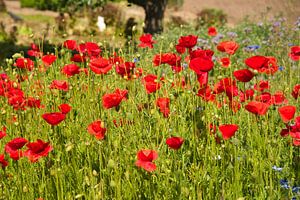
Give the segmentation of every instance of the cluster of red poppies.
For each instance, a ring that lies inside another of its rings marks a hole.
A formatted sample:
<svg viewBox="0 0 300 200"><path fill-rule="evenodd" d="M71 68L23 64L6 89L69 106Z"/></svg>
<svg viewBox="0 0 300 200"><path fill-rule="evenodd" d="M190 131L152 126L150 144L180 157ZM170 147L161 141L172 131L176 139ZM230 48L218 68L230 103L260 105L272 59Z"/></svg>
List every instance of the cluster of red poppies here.
<svg viewBox="0 0 300 200"><path fill-rule="evenodd" d="M35 142L30 142L24 138L20 137L13 139L6 144L4 149L6 154L7 154L11 157L10 158L16 161L20 159L22 157L26 157L32 162L36 162L42 157L44 157L48 155L48 153L52 151L53 149L49 142L44 142L43 140L39 139ZM6 159L5 161L5 156L4 154L0 154L0 163L4 169L8 165L8 161ZM23 151L22 149L26 144L27 150ZM3 131L2 129L2 133L6 131Z"/></svg>
<svg viewBox="0 0 300 200"><path fill-rule="evenodd" d="M156 54L152 60L153 66L169 65L173 73L180 73L184 68L182 61L183 56L189 68L196 75L199 85L199 89L196 95L200 97L204 102L208 102L220 107L228 105L235 113L244 106L245 110L256 115L265 115L271 105L278 106L278 111L286 126L282 131L283 136L290 135L293 139L293 145L300 146L300 117L296 117L294 125L290 123L294 118L296 106L287 106L288 101L284 93L279 90L271 95L269 82L265 80L260 81L252 87L242 89L238 87L238 82L246 83L251 81L257 74L274 75L279 69L276 58L269 56L255 55L244 60L245 68L233 71L232 76L221 78L213 86L209 81L209 73L215 69L214 51L197 47L198 37L194 35L187 35L179 38L174 51ZM164 76L160 77L154 74L143 74L143 69L135 67L135 62L127 61L114 53L110 58L104 58L101 54L101 49L98 44L91 42L79 44L73 40L66 40L63 45L67 49L72 51L71 63L62 67L61 72L68 78L83 72L86 76L90 73L105 75L115 68L116 73L126 80L140 79L148 95L157 92L166 81ZM8 104L17 110L24 110L28 107L42 108L40 100L32 97L26 97L19 83L10 80L6 74L0 74L0 95L8 98ZM15 160L24 155L34 162L42 156L46 156L53 148L41 140L30 144L25 138L17 138L6 144L5 151ZM114 92L103 95L102 104L105 109L115 108L118 110L122 101L127 101L129 91L117 88ZM142 150L137 153L138 160L135 165L149 171L156 170L156 165L152 162L159 156L155 150ZM239 48L239 44L234 41L222 41L217 46L217 50L226 55L220 61L224 67L230 66L232 58ZM42 64L38 68L42 71L47 70L58 58L53 54L44 55L34 43L28 51L28 55L41 60ZM66 115L71 111L71 105L63 104L59 106L60 112L45 113L41 116L50 125L55 126L66 119ZM87 128L88 132L99 140L104 140L106 131L104 122L99 119L90 124ZM168 119L172 114L170 108L171 101L169 97L157 97L155 104L164 117ZM230 139L239 129L238 124L219 124L218 128L224 140ZM35 62L29 58L20 57L15 60L14 66L22 70L32 71L35 66ZM69 88L68 80L53 80L48 88L68 92ZM145 34L140 37L140 48L153 48L155 43L150 34ZM184 139L180 137L171 137L166 140L166 144L173 149L179 149L183 143ZM300 60L300 46L292 46L288 55L294 61ZM296 100L300 95L300 84L294 86L292 95ZM179 83L172 82L172 87L178 85L183 88L187 86L183 77ZM217 30L211 26L208 31L209 36L216 36ZM81 68L75 63L81 63L89 61L88 68ZM215 125L211 123L210 128L212 134L217 138ZM3 167L7 165L2 153L0 160ZM6 136L4 128L0 133L0 138ZM24 153L20 149L26 144L28 149Z"/></svg>

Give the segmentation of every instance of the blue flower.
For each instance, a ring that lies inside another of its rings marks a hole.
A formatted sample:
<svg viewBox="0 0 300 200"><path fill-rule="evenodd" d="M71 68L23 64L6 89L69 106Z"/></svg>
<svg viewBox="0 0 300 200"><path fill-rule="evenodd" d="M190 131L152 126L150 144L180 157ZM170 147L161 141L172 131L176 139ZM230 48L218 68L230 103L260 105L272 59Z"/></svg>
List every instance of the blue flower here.
<svg viewBox="0 0 300 200"><path fill-rule="evenodd" d="M139 62L141 60L138 58L134 58L133 61L135 63Z"/></svg>
<svg viewBox="0 0 300 200"><path fill-rule="evenodd" d="M284 67L283 66L279 66L279 71L283 71L284 69Z"/></svg>
<svg viewBox="0 0 300 200"><path fill-rule="evenodd" d="M293 186L292 189L293 194L294 193L298 193L300 190L300 186Z"/></svg>
<svg viewBox="0 0 300 200"><path fill-rule="evenodd" d="M280 182L281 187L287 189L291 188L290 187L288 181L285 179L281 179Z"/></svg>

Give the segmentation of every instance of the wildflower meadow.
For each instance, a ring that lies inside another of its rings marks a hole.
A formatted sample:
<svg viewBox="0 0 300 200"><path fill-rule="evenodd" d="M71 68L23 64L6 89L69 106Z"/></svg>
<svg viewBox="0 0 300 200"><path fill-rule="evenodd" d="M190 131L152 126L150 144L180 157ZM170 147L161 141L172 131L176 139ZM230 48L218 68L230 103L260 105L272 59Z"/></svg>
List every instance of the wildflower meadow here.
<svg viewBox="0 0 300 200"><path fill-rule="evenodd" d="M161 35L140 34L135 36L126 47L117 48L110 45L111 38L100 40L94 36L82 41L67 39L54 47L52 52L44 51L42 41L37 39L23 52L17 52L0 65L0 199L146 199L236 199L240 200L261 199L300 199L300 36L300 19L293 25L285 24L284 18L273 21L265 21L257 24L246 21L232 28L224 26L204 26L196 29L186 26L169 28Z"/></svg>

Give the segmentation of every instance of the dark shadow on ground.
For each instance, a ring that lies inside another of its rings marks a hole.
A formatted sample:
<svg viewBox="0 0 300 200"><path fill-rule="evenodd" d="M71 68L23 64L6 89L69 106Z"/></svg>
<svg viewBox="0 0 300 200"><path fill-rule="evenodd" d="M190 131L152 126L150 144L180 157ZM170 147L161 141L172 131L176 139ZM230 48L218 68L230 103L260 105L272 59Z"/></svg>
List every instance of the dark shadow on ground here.
<svg viewBox="0 0 300 200"><path fill-rule="evenodd" d="M15 44L13 41L0 41L0 66L4 66L5 64L5 60L6 58L10 58L16 53L21 53L26 57L28 57L27 52L28 49L30 49L30 46L20 45ZM46 42L43 45L43 52L55 52L55 46L52 44L48 44L50 43Z"/></svg>

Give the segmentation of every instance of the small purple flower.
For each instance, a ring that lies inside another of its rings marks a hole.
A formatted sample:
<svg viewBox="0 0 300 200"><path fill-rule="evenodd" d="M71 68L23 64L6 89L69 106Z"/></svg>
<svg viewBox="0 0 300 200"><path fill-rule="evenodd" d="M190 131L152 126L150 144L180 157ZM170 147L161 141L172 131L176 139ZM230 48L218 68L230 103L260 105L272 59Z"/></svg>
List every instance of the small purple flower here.
<svg viewBox="0 0 300 200"><path fill-rule="evenodd" d="M212 38L212 42L216 44L218 44L220 40L224 38L224 35L222 34L217 34L216 36Z"/></svg>
<svg viewBox="0 0 300 200"><path fill-rule="evenodd" d="M279 21L275 21L273 24L274 27L280 27L281 26L281 22Z"/></svg>
<svg viewBox="0 0 300 200"><path fill-rule="evenodd" d="M250 45L246 47L245 46L245 50L250 52L255 51L261 47L258 45Z"/></svg>
<svg viewBox="0 0 300 200"><path fill-rule="evenodd" d="M238 36L236 32L227 32L228 37L233 38L237 37Z"/></svg>
<svg viewBox="0 0 300 200"><path fill-rule="evenodd" d="M296 46L292 43L288 43L288 45L289 47L294 46Z"/></svg>
<svg viewBox="0 0 300 200"><path fill-rule="evenodd" d="M207 44L208 44L208 40L203 39L199 38L197 40L198 43Z"/></svg>

